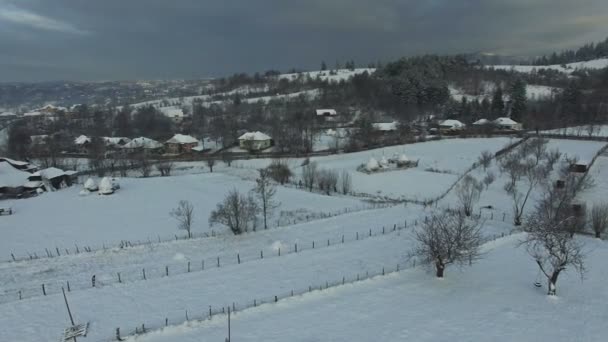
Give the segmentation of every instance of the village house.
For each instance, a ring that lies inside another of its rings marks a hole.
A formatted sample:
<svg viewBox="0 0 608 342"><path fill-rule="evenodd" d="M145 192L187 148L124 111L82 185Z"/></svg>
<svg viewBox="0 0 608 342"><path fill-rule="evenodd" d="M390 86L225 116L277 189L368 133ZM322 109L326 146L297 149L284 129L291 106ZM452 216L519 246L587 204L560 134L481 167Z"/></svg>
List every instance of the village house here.
<svg viewBox="0 0 608 342"><path fill-rule="evenodd" d="M336 110L334 109L317 109L316 112L316 117L324 119L326 121L334 121L337 119L338 115Z"/></svg>
<svg viewBox="0 0 608 342"><path fill-rule="evenodd" d="M442 133L444 133L457 132L465 129L466 125L461 122L457 120L448 119L441 122L440 121L439 128Z"/></svg>
<svg viewBox="0 0 608 342"><path fill-rule="evenodd" d="M505 130L522 130L522 124L515 121L507 117L500 117L493 121L494 125L498 128L496 129Z"/></svg>
<svg viewBox="0 0 608 342"><path fill-rule="evenodd" d="M191 150L199 145L199 140L189 135L175 134L173 137L165 142L165 145L169 153L177 153L175 154L184 153L188 153L193 151Z"/></svg>
<svg viewBox="0 0 608 342"><path fill-rule="evenodd" d="M240 148L244 149L248 151L260 151L268 148L272 146L272 139L267 135L261 132L257 131L255 132L248 132L242 135L238 139Z"/></svg>
<svg viewBox="0 0 608 342"><path fill-rule="evenodd" d="M28 177L28 181L32 184L36 182L40 182L38 186L44 186L47 190L56 189L60 189L63 187L71 186L75 180L74 178L78 172L74 171L64 171L60 169L54 167L50 167L36 172L32 174Z"/></svg>
<svg viewBox="0 0 608 342"><path fill-rule="evenodd" d="M122 147L131 141L132 140L126 137L104 137L102 138L106 147L111 148L120 148Z"/></svg>
<svg viewBox="0 0 608 342"><path fill-rule="evenodd" d="M133 139L129 142L123 145L121 148L129 152L133 152L138 150L153 151L159 150L163 148L163 144L155 140L149 138L143 137L139 137Z"/></svg>

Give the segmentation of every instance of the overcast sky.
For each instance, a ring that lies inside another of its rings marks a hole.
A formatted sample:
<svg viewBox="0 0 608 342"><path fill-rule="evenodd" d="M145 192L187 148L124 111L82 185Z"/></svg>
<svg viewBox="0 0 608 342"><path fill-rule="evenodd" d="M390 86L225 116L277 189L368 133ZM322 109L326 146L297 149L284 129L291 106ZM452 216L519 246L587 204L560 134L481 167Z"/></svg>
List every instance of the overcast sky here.
<svg viewBox="0 0 608 342"><path fill-rule="evenodd" d="M533 55L576 46L586 42L602 40L608 36L608 0L602 0L17 0L0 0L0 81L75 80L110 80L195 78L274 69L284 70L293 67L305 69L318 68L322 59L331 67L338 60L352 59L362 64L378 60L386 61L400 56L426 53L489 52L513 55Z"/></svg>

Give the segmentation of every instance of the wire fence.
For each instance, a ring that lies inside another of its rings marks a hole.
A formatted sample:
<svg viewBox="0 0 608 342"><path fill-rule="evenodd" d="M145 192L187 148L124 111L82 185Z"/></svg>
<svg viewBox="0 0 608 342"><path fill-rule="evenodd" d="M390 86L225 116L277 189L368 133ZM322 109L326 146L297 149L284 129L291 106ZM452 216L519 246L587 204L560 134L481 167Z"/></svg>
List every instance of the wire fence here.
<svg viewBox="0 0 608 342"><path fill-rule="evenodd" d="M153 322L148 322L140 324L125 325L120 327L116 327L112 333L114 340L122 341L127 336L136 336L145 334L154 331L159 331L166 327L179 325L190 321L199 322L207 321L219 315L225 315L229 312L236 313L263 305L271 305L285 299L318 291L324 291L331 288L355 283L374 278L386 276L400 271L417 267L416 260L413 259L402 262L395 263L391 262L387 262L385 266L380 269L371 270L348 275L337 275L330 280L324 282L308 285L303 285L295 289L288 291L278 292L274 295L259 296L245 302L229 301L224 306L213 306L194 308L190 308L183 311L183 315L177 316L166 315ZM484 239L483 243L490 242L511 235L513 231L506 233L490 235Z"/></svg>
<svg viewBox="0 0 608 342"><path fill-rule="evenodd" d="M104 243L100 246L83 245L76 244L72 247L61 246L48 247L44 249L44 254L36 252L24 252L28 255L18 255L11 251L9 261L15 262L40 259L45 258L53 258L68 255L87 253L91 253L116 249L126 249L141 246L148 246L155 244L167 243L182 240L213 238L222 234L211 228L210 232L206 232L200 233L192 232L191 237L186 234L174 234L173 238L161 238L159 234L155 239L149 237L144 241L123 240L111 245L107 245ZM296 214L293 212L286 212L278 218L275 225L270 227L270 229L305 223L363 211L388 208L395 205L390 203L384 203L371 202L357 207L349 207L330 212L308 212ZM254 229L254 233L263 229Z"/></svg>
<svg viewBox="0 0 608 342"><path fill-rule="evenodd" d="M97 273L75 279L49 282L21 288L0 294L0 304L35 297L44 296L61 292L63 286L68 292L92 288L99 288L119 284L150 280L188 273L201 272L211 269L224 267L230 265L238 265L270 258L280 257L304 251L321 249L337 245L352 243L358 241L390 234L407 228L409 224L405 221L399 224L368 229L364 231L357 231L327 239L310 241L305 243L299 242L283 246L273 250L263 249L258 252L245 254L238 253L193 261L161 265L155 267L141 268L141 270L125 269L121 271L116 271L112 274L103 274ZM413 226L419 225L419 220L415 220L408 223Z"/></svg>

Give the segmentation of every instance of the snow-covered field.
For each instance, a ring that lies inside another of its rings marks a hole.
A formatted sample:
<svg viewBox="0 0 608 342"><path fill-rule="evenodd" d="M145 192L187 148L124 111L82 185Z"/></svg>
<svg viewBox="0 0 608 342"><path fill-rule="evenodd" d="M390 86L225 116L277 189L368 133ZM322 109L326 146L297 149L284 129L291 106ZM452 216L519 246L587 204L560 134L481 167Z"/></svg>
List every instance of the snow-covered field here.
<svg viewBox="0 0 608 342"><path fill-rule="evenodd" d="M544 66L524 65L490 65L486 67L490 68L506 70L511 70L524 73L529 73L536 70L547 69L554 70L565 73L571 73L574 71L584 69L602 69L608 67L608 58L603 58L582 62L570 63L565 65L565 67L561 65L548 65Z"/></svg>
<svg viewBox="0 0 608 342"><path fill-rule="evenodd" d="M15 214L1 217L0 228L2 235L0 242L0 250L4 252L0 260L10 259L10 252L22 257L28 253L46 255L45 248L52 249L59 248L62 252L65 248L74 249L75 245L99 248L104 244L108 246L116 246L121 240L138 241L157 240L160 235L161 240L171 239L176 234L183 237L185 232L176 230L176 222L168 215L172 208L176 207L179 200L189 200L195 207L195 219L193 230L195 234L212 231L207 222L209 214L228 191L234 188L246 193L255 186L253 182L217 173L160 178L136 179L121 179L121 189L111 196L102 196L95 194L79 197L80 187L74 187L55 192L47 193L32 199L14 201L5 205L13 208ZM346 208L355 209L364 207L364 203L356 199L333 196L324 196L287 188L279 188L276 200L282 203L280 210L287 211L301 210L307 213L335 212ZM215 226L215 231L223 229Z"/></svg>
<svg viewBox="0 0 608 342"><path fill-rule="evenodd" d="M291 81L296 81L300 76L304 81L308 76L312 79L318 78L325 81L334 82L338 82L342 80L347 80L351 78L356 75L365 73L372 74L377 69L371 68L357 68L353 70L347 69L342 69L334 70L333 75L331 70L319 71L314 71L298 73L284 74L279 75L279 79L287 79Z"/></svg>
<svg viewBox="0 0 608 342"><path fill-rule="evenodd" d="M608 273L605 261L608 256L607 242L583 238L591 250L588 258L589 272L583 281L575 275L566 273L560 281L560 295L554 299L544 295L545 289L532 286L536 275L536 267L522 248L516 248L518 235L490 244L486 258L469 269L452 269L445 280L437 280L420 268L323 291L317 291L280 302L237 313L231 319L231 338L235 341L253 342L258 341L405 341L554 341L558 342L583 341L604 341L608 335L607 315L605 304L608 300L608 293L605 289ZM207 340L218 341L227 337L227 321L224 315L211 320L193 322L151 333L145 336L129 340L138 342L199 341L203 337Z"/></svg>
<svg viewBox="0 0 608 342"><path fill-rule="evenodd" d="M579 194L578 199L586 203L588 209L591 209L594 204L600 204L604 203L608 204L608 182L605 180L608 180L608 155L605 153L598 157L589 172L589 176L593 178L593 186L590 188Z"/></svg>
<svg viewBox="0 0 608 342"><path fill-rule="evenodd" d="M475 95L467 94L464 91L453 86L449 86L449 90L451 98L458 102L462 101L463 98L465 98L469 101L476 101L480 102L486 99L491 100L494 89L494 84L488 85L483 93L479 95ZM558 88L540 85L536 85L528 84L526 87L526 95L528 99L534 100L538 100L550 97L561 91L560 87ZM508 100L509 95L504 95L504 99Z"/></svg>
<svg viewBox="0 0 608 342"><path fill-rule="evenodd" d="M168 213L181 199L190 200L195 206L195 233L209 232L207 215L232 187L244 192L252 188L255 169L266 166L270 160L233 161L233 167L219 164L211 175L200 162L178 162L174 177L121 180L121 188L114 196L79 196L77 187L9 203L17 213L0 217L0 251L4 251L0 263L0 341L58 341L69 321L60 290L70 282L69 301L76 323L89 323L88 336L78 341L114 341L117 327L124 338L143 326L154 331L128 341L155 342L182 341L223 341L227 335L226 316L219 314L207 320L210 306L214 312L232 305L239 309L287 295L292 291L305 294L239 311L231 317L232 341L523 341L603 341L608 335L605 285L608 280L608 246L605 241L577 236L586 246L588 272L583 282L569 270L559 276L558 297L546 297L546 288L536 288L537 267L519 244L522 234L508 235L514 231L510 218L503 222L501 213L510 213L511 204L503 189L504 179L493 160L491 168L498 179L483 193L479 205L492 205L495 215L484 212L482 233L486 239L498 238L483 245L484 258L469 268L447 267L445 280L438 280L407 257L413 245L413 229L436 209L408 203L375 209L353 196L325 196L289 187L278 187L277 198L283 210L299 216L340 211L339 215L235 236L229 235L156 243L158 235L164 240L176 234L182 235ZM445 192L476 160L483 150L496 151L515 141L509 138L451 139L315 158L320 167L351 172L356 191L400 198L429 198ZM9 262L10 250L44 253L44 248L74 248L74 243L98 247L103 243L116 245L120 240L146 241L150 237L150 243L130 248L116 248L50 258ZM373 158L404 153L412 160L420 159L419 168L366 175L355 168ZM601 142L551 139L548 148L589 161L605 144ZM601 197L607 186L608 159L600 156L590 172L598 187L581 196ZM350 284L357 276L394 270L399 263L401 271ZM455 206L455 197L451 191L437 206ZM306 289L338 283L344 277L348 284L310 292ZM295 174L300 174L301 158L288 160ZM486 173L478 167L470 173L479 179ZM90 285L95 274L96 288ZM446 173L425 171L432 168ZM183 324L188 312L190 322Z"/></svg>
<svg viewBox="0 0 608 342"><path fill-rule="evenodd" d="M502 219L504 214L506 221L513 221L512 206L514 201L505 193L504 186L508 179L506 175L502 175L496 161L493 161L490 167L486 170L480 167L472 171L470 175L481 181L490 173L494 174L496 178L494 182L483 191L479 202L479 206L492 206L493 209L483 209L484 217L493 214L495 219ZM601 148L605 146L604 142L550 139L546 149L551 150L559 150L563 155L562 162L566 156L571 158L575 157L582 161L590 161L598 153ZM531 194L530 202L524 208L524 213L527 213L534 209L535 202L538 200L539 192L536 191ZM451 192L446 197L444 203L456 203L457 200L455 192ZM600 181L600 185L606 183L605 181ZM537 190L541 190L539 185Z"/></svg>
<svg viewBox="0 0 608 342"><path fill-rule="evenodd" d="M479 139L450 139L382 148L368 151L311 158L310 160L317 162L319 168L332 169L340 171L345 170L351 174L355 192L376 196L385 196L396 199L424 200L434 198L440 195L476 162L481 152L486 150L496 152L504 147L517 141L511 138L501 138ZM367 163L371 157L380 160L383 156L389 158L396 154L404 153L410 160L419 160L419 167L403 170L366 174L356 170L359 165ZM267 165L272 161L265 159L258 159L238 162L242 167L256 169ZM301 164L304 159L291 159L290 163L297 176L301 173Z"/></svg>
<svg viewBox="0 0 608 342"><path fill-rule="evenodd" d="M608 125L587 125L585 126L579 126L562 128L550 130L543 131L540 133L563 135L567 136L588 137L608 137Z"/></svg>

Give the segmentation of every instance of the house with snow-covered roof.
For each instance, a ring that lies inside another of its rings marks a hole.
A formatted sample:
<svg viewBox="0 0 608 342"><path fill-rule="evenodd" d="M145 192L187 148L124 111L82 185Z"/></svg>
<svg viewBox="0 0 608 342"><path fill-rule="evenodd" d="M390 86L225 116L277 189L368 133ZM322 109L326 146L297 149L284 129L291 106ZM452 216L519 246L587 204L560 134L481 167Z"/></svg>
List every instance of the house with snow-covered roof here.
<svg viewBox="0 0 608 342"><path fill-rule="evenodd" d="M445 132L451 132L460 131L464 129L465 129L466 125L459 121L457 120L449 119L443 121L439 123L439 127L440 131Z"/></svg>
<svg viewBox="0 0 608 342"><path fill-rule="evenodd" d="M193 148L197 147L199 144L199 140L189 135L175 134L172 138L166 141L165 144L168 152L173 153L186 153L191 152Z"/></svg>
<svg viewBox="0 0 608 342"><path fill-rule="evenodd" d="M334 117L338 115L336 110L334 109L317 109L316 111L316 115L322 117Z"/></svg>
<svg viewBox="0 0 608 342"><path fill-rule="evenodd" d="M132 140L126 137L104 137L102 138L106 147L115 148L119 148L123 146L131 141Z"/></svg>
<svg viewBox="0 0 608 342"><path fill-rule="evenodd" d="M129 142L122 146L123 149L128 150L134 151L139 149L148 150L157 150L162 148L163 144L155 140L149 138L143 137L139 137L133 139Z"/></svg>
<svg viewBox="0 0 608 342"><path fill-rule="evenodd" d="M260 151L268 148L272 146L272 141L271 137L261 132L258 131L254 132L248 132L242 135L238 138L239 142L239 146L243 149L250 151Z"/></svg>
<svg viewBox="0 0 608 342"><path fill-rule="evenodd" d="M522 130L522 124L515 121L510 118L506 117L500 117L493 121L494 125L499 129L506 130Z"/></svg>
<svg viewBox="0 0 608 342"><path fill-rule="evenodd" d="M478 120L474 122L473 121L473 125L478 126L482 126L492 124L492 122L490 120L483 118Z"/></svg>

